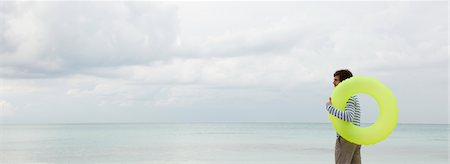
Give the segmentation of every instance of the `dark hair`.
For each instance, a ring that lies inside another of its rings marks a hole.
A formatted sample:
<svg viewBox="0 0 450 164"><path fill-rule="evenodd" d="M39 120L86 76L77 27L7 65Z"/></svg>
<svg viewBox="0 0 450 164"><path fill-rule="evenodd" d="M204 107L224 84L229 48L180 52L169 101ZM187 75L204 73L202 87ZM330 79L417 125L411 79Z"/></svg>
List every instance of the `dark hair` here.
<svg viewBox="0 0 450 164"><path fill-rule="evenodd" d="M343 69L336 71L334 74L334 76L338 76L340 81L342 82L343 81L353 76L351 72L347 69Z"/></svg>

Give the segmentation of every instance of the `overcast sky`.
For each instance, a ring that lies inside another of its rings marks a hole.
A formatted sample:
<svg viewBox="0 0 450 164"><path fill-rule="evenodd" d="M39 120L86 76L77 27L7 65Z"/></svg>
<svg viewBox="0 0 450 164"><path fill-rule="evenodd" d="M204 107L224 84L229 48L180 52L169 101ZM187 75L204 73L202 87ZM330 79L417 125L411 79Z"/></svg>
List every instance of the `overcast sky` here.
<svg viewBox="0 0 450 164"><path fill-rule="evenodd" d="M448 123L448 22L448 1L424 2L163 2L2 2L0 7L0 123L162 122L329 122L325 108L325 104L333 89L332 83L334 71L347 67L356 75L372 76L386 84L393 92L398 101L400 123ZM368 96L360 94L363 122L374 122L379 114L376 102Z"/></svg>

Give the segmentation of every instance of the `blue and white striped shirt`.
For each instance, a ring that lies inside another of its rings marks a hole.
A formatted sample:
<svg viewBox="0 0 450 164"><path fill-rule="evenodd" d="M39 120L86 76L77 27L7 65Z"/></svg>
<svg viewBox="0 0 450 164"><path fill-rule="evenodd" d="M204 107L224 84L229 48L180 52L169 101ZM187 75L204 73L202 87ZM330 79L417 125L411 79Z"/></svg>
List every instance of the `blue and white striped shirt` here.
<svg viewBox="0 0 450 164"><path fill-rule="evenodd" d="M347 102L346 106L344 111L342 111L333 107L331 104L326 107L328 108L326 108L328 112L338 118L347 122L351 122L353 124L357 126L360 126L360 121L361 115L360 110L360 106L358 98L356 96L352 96Z"/></svg>

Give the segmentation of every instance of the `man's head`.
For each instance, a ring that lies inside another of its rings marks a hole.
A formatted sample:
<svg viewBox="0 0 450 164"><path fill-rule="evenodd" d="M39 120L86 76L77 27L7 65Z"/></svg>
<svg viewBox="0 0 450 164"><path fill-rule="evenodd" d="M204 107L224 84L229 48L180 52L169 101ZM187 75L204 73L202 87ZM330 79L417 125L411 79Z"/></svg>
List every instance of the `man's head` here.
<svg viewBox="0 0 450 164"><path fill-rule="evenodd" d="M334 77L333 84L335 87L341 82L353 76L351 72L347 69L341 69L343 70L339 70L334 73Z"/></svg>

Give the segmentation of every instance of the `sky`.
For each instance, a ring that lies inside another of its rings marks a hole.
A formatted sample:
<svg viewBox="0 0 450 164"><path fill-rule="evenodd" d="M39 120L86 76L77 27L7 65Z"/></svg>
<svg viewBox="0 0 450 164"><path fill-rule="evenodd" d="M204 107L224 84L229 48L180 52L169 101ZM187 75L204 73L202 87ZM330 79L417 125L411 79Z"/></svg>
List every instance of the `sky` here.
<svg viewBox="0 0 450 164"><path fill-rule="evenodd" d="M448 124L450 116L448 110L448 48L448 14L449 6L448 1L384 2L300 2L296 1L284 2L54 2L2 2L0 4L0 124L57 123L153 122L306 122L329 123L325 105L333 90L333 73L339 69L350 69L354 75L371 76L386 84L395 95L399 110L399 123ZM376 102L369 96L360 93L363 122L372 123L376 121L379 110Z"/></svg>

